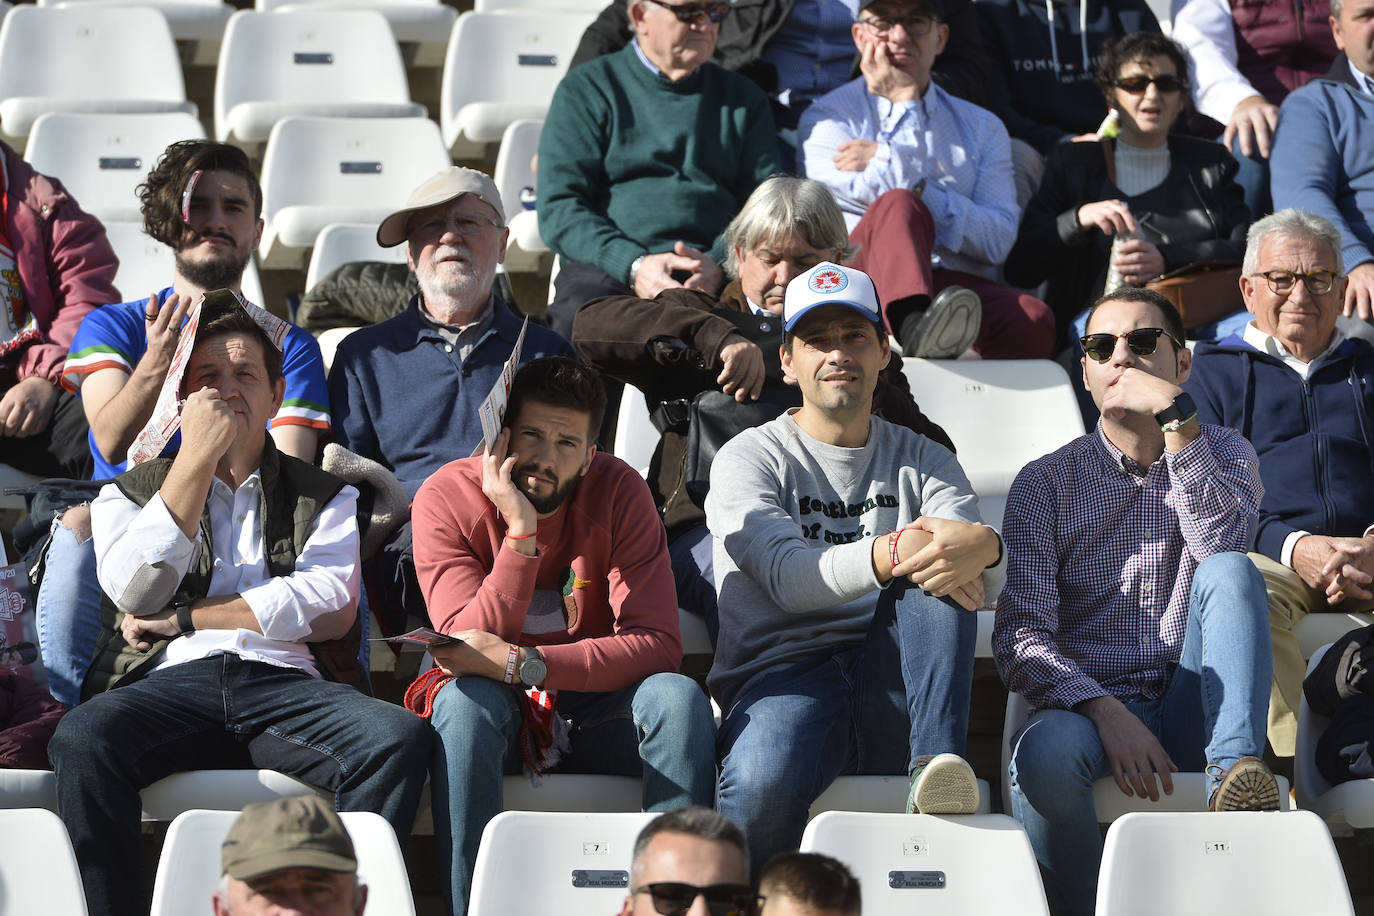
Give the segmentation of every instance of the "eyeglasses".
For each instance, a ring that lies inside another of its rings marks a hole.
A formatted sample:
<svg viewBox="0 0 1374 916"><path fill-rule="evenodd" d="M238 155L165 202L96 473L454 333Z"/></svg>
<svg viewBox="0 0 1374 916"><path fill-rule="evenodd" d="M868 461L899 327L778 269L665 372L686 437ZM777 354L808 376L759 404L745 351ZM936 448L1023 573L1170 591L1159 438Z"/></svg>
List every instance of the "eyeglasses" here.
<svg viewBox="0 0 1374 916"><path fill-rule="evenodd" d="M494 221L475 216L466 215L450 218L445 215L437 215L419 221L414 228L419 231L436 232L441 235L451 227L454 233L463 237L474 237L498 226Z"/></svg>
<svg viewBox="0 0 1374 916"><path fill-rule="evenodd" d="M749 885L724 883L701 887L690 884L674 882L657 882L643 885L631 890L632 894L646 893L650 895L655 911L663 916L684 916L699 896L704 897L711 916L748 916L758 901L757 896Z"/></svg>
<svg viewBox="0 0 1374 916"><path fill-rule="evenodd" d="M650 0L656 4L672 12L680 22L693 25L703 14L712 23L718 24L724 20L729 13L730 5L724 2L716 2L673 4L668 3L663 0Z"/></svg>
<svg viewBox="0 0 1374 916"><path fill-rule="evenodd" d="M930 32L935 22L934 18L925 14L912 14L907 16L888 18L876 16L858 20L860 23L867 26L878 36L885 36L898 25L902 25L909 36L916 37L923 37Z"/></svg>
<svg viewBox="0 0 1374 916"><path fill-rule="evenodd" d="M1334 272L1324 269L1319 269L1304 273L1284 270L1272 270L1255 274L1265 278L1272 292L1278 295L1289 295L1295 288L1297 281L1301 279L1308 292L1315 296L1326 294L1332 289L1336 276Z"/></svg>
<svg viewBox="0 0 1374 916"><path fill-rule="evenodd" d="M1176 348L1182 348L1183 343L1167 331L1160 328L1138 328L1122 334L1099 333L1087 335L1079 338L1087 356L1098 362L1105 362L1113 356L1118 339L1126 339L1129 350L1137 356L1148 356L1156 352L1159 337L1167 337L1174 342Z"/></svg>
<svg viewBox="0 0 1374 916"><path fill-rule="evenodd" d="M1175 93L1187 88L1187 82L1175 75L1167 74L1153 77L1142 74L1128 77L1115 79L1113 86L1131 94L1143 94L1153 82L1160 93Z"/></svg>

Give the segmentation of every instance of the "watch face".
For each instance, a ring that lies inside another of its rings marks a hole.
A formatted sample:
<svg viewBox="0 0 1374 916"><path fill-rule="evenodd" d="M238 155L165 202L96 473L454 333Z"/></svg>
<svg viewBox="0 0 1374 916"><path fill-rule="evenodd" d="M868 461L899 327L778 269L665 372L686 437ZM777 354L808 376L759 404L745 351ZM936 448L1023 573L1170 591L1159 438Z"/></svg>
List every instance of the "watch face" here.
<svg viewBox="0 0 1374 916"><path fill-rule="evenodd" d="M522 682L528 686L536 686L544 680L546 675L546 665L542 659L535 657L527 657L520 669L520 677Z"/></svg>

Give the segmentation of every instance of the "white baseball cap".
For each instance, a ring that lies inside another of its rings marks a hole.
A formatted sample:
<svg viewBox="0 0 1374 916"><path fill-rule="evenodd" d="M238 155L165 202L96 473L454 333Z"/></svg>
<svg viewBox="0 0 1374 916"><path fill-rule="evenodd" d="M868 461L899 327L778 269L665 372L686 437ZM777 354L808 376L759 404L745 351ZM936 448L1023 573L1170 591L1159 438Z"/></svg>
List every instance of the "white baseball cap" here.
<svg viewBox="0 0 1374 916"><path fill-rule="evenodd" d="M802 317L814 308L831 305L848 306L882 328L883 318L875 286L871 278L863 272L827 261L819 264L789 282L784 295L784 329L790 333Z"/></svg>

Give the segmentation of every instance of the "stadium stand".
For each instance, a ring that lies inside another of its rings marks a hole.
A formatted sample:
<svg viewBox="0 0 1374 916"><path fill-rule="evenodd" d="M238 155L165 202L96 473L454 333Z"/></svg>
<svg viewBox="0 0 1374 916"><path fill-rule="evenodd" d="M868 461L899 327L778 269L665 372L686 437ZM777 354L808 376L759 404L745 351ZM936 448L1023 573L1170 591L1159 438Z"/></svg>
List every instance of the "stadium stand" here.
<svg viewBox="0 0 1374 916"><path fill-rule="evenodd" d="M280 119L273 127L264 153L261 177L265 226L258 252L263 268L303 268L321 230L333 222L377 223L403 201L419 176L429 176L449 166L449 160L435 123L425 118L291 117Z"/></svg>
<svg viewBox="0 0 1374 916"><path fill-rule="evenodd" d="M536 272L546 263L549 249L540 236L536 210L526 209L521 200L522 189L535 187L536 179L534 164L543 122L536 119L521 119L512 122L503 133L493 172L493 179L497 185L506 213L507 224L511 230L507 248L505 268L510 273Z"/></svg>
<svg viewBox="0 0 1374 916"><path fill-rule="evenodd" d="M436 0L256 0L255 9L265 12L286 12L319 10L332 11L355 9L375 10L384 16L391 28L397 42L403 46L403 54L414 67L436 67L442 64L450 33L459 11L453 6ZM413 53L405 54L405 46L414 46Z"/></svg>
<svg viewBox="0 0 1374 916"><path fill-rule="evenodd" d="M1356 830L1374 828L1374 779L1353 780L1333 786L1323 778L1316 765L1316 744L1330 722L1328 717L1313 712L1304 696L1299 707L1294 768L1294 789L1297 803L1302 808L1313 812L1325 820L1333 833L1344 835ZM1315 669L1330 645L1317 649L1310 659L1308 673Z"/></svg>
<svg viewBox="0 0 1374 916"><path fill-rule="evenodd" d="M88 912L70 838L64 825L54 812L41 808L0 809L0 909L13 914L46 913L82 916Z"/></svg>
<svg viewBox="0 0 1374 916"><path fill-rule="evenodd" d="M411 102L400 53L384 16L374 10L316 10L270 13L244 9L232 16L227 26L217 69L214 97L215 132L218 139L241 146L252 153L267 140L274 123L293 114L333 117L423 117L424 107Z"/></svg>
<svg viewBox="0 0 1374 916"><path fill-rule="evenodd" d="M406 263L407 246L384 248L376 243L377 223L339 222L326 225L316 237L306 276L306 290L311 289L318 281L343 264L361 261L378 261L392 263Z"/></svg>
<svg viewBox="0 0 1374 916"><path fill-rule="evenodd" d="M863 887L864 916L894 916L916 912L936 916L973 913L1048 914L1039 873L1027 836L1015 819L1003 815L989 814L946 816L834 812L817 815L806 827L800 850L828 854L849 866Z"/></svg>
<svg viewBox="0 0 1374 916"><path fill-rule="evenodd" d="M235 8L222 0L37 0L37 6L44 7L87 9L100 6L113 7L141 6L155 9L165 17L175 40L192 46L191 62L198 65L213 65L228 20Z"/></svg>
<svg viewBox="0 0 1374 916"><path fill-rule="evenodd" d="M0 131L0 139L21 150L37 116L52 112L102 112L138 113L180 111L195 114L198 108L187 100L177 49L165 19L157 10L135 7L45 8L22 6L12 9L0 23Z"/></svg>
<svg viewBox="0 0 1374 916"><path fill-rule="evenodd" d="M80 203L83 209L105 222L118 221L141 222L139 201L135 191L166 147L177 140L205 138L205 129L197 118L185 111L147 114L83 114L61 113L42 114L33 123L24 156L39 173L59 176L67 189Z"/></svg>
<svg viewBox="0 0 1374 916"><path fill-rule="evenodd" d="M114 284L127 302L144 297L167 286L172 281L174 254L171 249L154 240L144 232L142 224L137 222L106 222L107 236L120 262ZM252 302L263 305L264 295L257 267L251 259L242 276L242 293Z"/></svg>

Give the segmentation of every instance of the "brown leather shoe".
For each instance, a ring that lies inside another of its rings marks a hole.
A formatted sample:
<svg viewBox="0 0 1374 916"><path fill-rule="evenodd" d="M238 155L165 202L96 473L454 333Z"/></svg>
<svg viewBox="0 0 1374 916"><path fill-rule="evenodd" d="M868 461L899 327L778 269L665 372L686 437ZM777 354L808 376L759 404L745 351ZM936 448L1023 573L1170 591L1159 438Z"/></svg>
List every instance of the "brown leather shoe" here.
<svg viewBox="0 0 1374 916"><path fill-rule="evenodd" d="M1246 756L1239 759L1223 776L1209 803L1210 811L1259 811L1279 809L1278 787L1276 778L1265 763L1257 757Z"/></svg>

